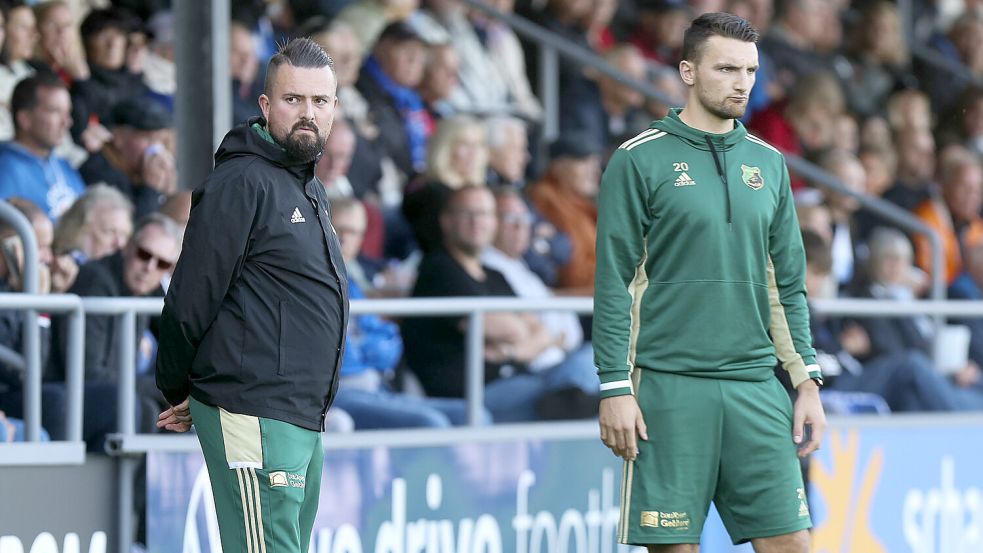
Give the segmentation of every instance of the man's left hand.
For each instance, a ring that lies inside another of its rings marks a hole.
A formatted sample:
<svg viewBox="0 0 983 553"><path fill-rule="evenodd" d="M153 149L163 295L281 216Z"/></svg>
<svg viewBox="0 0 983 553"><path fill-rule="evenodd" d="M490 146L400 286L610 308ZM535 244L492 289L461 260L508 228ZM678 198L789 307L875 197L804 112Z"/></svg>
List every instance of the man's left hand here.
<svg viewBox="0 0 983 553"><path fill-rule="evenodd" d="M175 432L187 432L192 427L192 420L189 403L190 398L186 398L183 402L166 410L159 414L159 419L156 427Z"/></svg>
<svg viewBox="0 0 983 553"><path fill-rule="evenodd" d="M798 395L794 406L793 441L799 446L798 455L803 458L820 448L827 424L825 415L820 397L818 384L811 380L806 380L797 387ZM804 443L804 426L809 426L811 431L809 440Z"/></svg>

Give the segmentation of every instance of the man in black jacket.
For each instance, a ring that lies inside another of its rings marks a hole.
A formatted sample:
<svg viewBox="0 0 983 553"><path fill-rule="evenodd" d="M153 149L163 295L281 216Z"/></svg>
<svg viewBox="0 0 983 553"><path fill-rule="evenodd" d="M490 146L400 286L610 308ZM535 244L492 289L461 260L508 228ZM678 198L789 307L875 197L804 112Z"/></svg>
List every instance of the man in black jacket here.
<svg viewBox="0 0 983 553"><path fill-rule="evenodd" d="M323 453L319 434L336 391L348 314L347 279L338 241L331 225L323 185L314 177L314 167L329 133L336 107L336 82L330 58L315 42L302 37L287 44L269 61L265 91L258 100L264 115L230 131L215 156L216 169L194 194L183 250L166 297L161 323L156 383L172 407L160 414L158 427L187 432L193 418L212 484L224 551L272 551L306 553L317 508Z"/></svg>
<svg viewBox="0 0 983 553"><path fill-rule="evenodd" d="M136 223L134 233L121 252L88 262L81 266L69 293L85 297L129 297L162 296L161 281L172 268L180 253L181 239L180 229L174 221L160 214L150 214ZM120 332L116 317L107 315L87 315L86 323L84 360L87 398L115 398L120 371L132 368L121 365L117 355ZM136 416L138 432L151 432L154 428L154 415L159 408L160 396L154 388L149 370L153 355L154 339L150 332L150 316L137 316L135 336L138 402ZM84 420L84 435L90 450L102 451L105 434L117 430L116 409L86 409ZM53 371L59 373L66 365L68 346L68 318L58 316L53 323ZM64 374L57 374L58 380L64 380Z"/></svg>

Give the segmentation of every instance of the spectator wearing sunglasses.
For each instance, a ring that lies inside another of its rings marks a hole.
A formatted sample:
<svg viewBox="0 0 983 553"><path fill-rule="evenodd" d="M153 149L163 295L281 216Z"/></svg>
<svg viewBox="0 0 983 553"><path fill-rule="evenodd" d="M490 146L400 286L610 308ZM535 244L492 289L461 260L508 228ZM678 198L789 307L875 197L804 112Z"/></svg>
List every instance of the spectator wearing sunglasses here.
<svg viewBox="0 0 983 553"><path fill-rule="evenodd" d="M132 237L121 251L103 258L87 262L80 269L77 277L69 292L84 297L132 297L163 296L161 283L179 257L181 245L181 229L173 220L159 213L154 213L145 216L136 223ZM85 375L87 382L97 380L112 383L117 382L121 369L117 355L117 345L122 330L113 316L88 315L86 319L85 352ZM140 373L140 368L150 367L155 346L148 331L151 317L138 315L136 323L137 383L139 401L138 410L146 416L138 417L138 430L151 432L155 427L157 401L163 400L157 395L151 372ZM56 336L53 346L58 352L60 360L64 360L67 349L67 321L61 320L56 323L54 331ZM87 410L86 417L94 410Z"/></svg>

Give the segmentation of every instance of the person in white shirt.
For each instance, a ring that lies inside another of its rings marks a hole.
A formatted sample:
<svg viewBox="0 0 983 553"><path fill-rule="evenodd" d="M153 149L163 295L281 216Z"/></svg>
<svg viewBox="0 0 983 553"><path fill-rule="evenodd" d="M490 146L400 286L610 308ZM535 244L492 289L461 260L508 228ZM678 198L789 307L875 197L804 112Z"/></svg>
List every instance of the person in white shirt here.
<svg viewBox="0 0 983 553"><path fill-rule="evenodd" d="M485 249L480 258L483 264L502 273L506 280L517 296L528 298L546 298L554 296L552 292L524 261L523 255L530 246L533 217L526 203L517 190L510 187L503 187L495 191L498 223L496 236L492 246ZM590 343L583 340L583 331L577 315L571 312L551 311L538 314L541 320L554 336L563 338L562 347L556 346L547 349L528 364L531 371L536 372L556 365L568 357L582 358L584 363L590 366L590 377L596 381L593 368L593 351Z"/></svg>

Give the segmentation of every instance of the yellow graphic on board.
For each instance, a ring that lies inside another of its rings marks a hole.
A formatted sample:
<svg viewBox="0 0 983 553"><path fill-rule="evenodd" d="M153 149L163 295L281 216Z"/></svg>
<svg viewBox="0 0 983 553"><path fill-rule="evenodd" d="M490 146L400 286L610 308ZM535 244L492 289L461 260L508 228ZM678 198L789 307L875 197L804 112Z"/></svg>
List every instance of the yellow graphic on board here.
<svg viewBox="0 0 983 553"><path fill-rule="evenodd" d="M815 491L819 494L826 506L826 519L812 533L813 551L817 553L861 552L868 553L886 553L886 549L874 535L870 524L869 515L883 466L883 450L875 447L867 460L860 461L859 456L859 433L855 431L848 432L845 445L843 439L843 433L834 431L827 436L827 443L830 448L832 466L828 468L814 460L811 469L811 480ZM861 468L862 473L858 483L857 473ZM855 491L855 482L860 486Z"/></svg>

